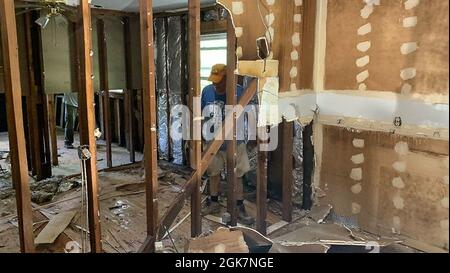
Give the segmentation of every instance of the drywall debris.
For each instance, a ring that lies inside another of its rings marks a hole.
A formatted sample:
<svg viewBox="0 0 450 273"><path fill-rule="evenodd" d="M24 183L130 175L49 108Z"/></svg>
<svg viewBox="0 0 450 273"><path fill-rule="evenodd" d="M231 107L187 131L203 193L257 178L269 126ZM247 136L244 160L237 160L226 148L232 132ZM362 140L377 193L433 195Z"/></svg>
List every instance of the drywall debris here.
<svg viewBox="0 0 450 273"><path fill-rule="evenodd" d="M244 239L243 233L240 231L231 231L228 229L221 228L209 236L193 239L188 242L187 249L186 253L249 253L249 249Z"/></svg>
<svg viewBox="0 0 450 273"><path fill-rule="evenodd" d="M325 205L321 205L315 206L313 207L308 215L309 218L313 220L317 223L319 224L323 223L328 216L330 214L333 207L329 204Z"/></svg>
<svg viewBox="0 0 450 273"><path fill-rule="evenodd" d="M35 244L53 244L56 239L67 227L71 222L77 211L69 211L67 212L63 212L53 217L50 221L40 233L35 240Z"/></svg>

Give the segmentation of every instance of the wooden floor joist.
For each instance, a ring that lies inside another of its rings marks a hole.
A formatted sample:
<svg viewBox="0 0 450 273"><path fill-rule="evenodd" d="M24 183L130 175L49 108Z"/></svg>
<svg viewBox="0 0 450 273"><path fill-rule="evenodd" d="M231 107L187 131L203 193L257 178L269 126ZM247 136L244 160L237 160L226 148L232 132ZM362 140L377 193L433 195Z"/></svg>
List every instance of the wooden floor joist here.
<svg viewBox="0 0 450 273"><path fill-rule="evenodd" d="M107 165L110 169L112 166L112 147L111 149L112 141L111 118L109 83L108 72L107 43L105 29L105 24L103 19L97 19L97 26L98 46L99 60L100 82L100 88L102 92L102 102L103 108L100 110L103 111L103 117L104 131L106 143L106 153Z"/></svg>
<svg viewBox="0 0 450 273"><path fill-rule="evenodd" d="M88 212L91 252L98 253L102 252L101 231L99 217L98 182L97 165L97 150L96 141L94 133L95 127L95 119L94 98L92 62L92 37L91 16L89 0L80 0L78 29L80 42L80 72L81 84L79 92L80 131L80 145L88 145L91 155L91 159L87 161L87 174L88 206Z"/></svg>
<svg viewBox="0 0 450 273"><path fill-rule="evenodd" d="M147 235L150 239L150 248L145 249L152 252L155 250L155 242L158 219L158 204L157 193L158 189L157 158L157 136L156 99L155 72L154 54L153 17L152 0L140 0L140 16L142 67L143 92L144 128L144 161L145 173L146 195Z"/></svg>
<svg viewBox="0 0 450 273"><path fill-rule="evenodd" d="M34 252L35 248L34 243L32 213L27 161L24 127L23 122L20 76L17 35L15 11L14 0L4 0L0 2L0 18L3 58L5 90L8 126L11 159L12 177L15 189L18 217L20 244L21 252Z"/></svg>
<svg viewBox="0 0 450 273"><path fill-rule="evenodd" d="M227 140L227 171L228 193L227 204L228 202L228 211L231 215L231 225L233 226L237 225L237 221L238 215L236 207L237 173L236 166L237 162L236 119L236 113L233 111L233 118L231 124L228 125L232 127L230 133L226 138ZM236 67L236 40L235 29L231 17L229 15L227 27L227 84L226 105L235 107L237 103L236 84L236 77L235 73Z"/></svg>
<svg viewBox="0 0 450 273"><path fill-rule="evenodd" d="M189 94L192 113L192 127L191 158L193 161L191 165L196 170L202 169L201 160L202 147L201 140L201 107L198 102L201 95L201 88L200 81L201 77L200 70L200 39L201 11L200 0L189 0L189 85ZM198 237L202 232L201 207L201 194L200 190L201 186L201 175L197 172L194 189L191 198L191 212L192 216L191 223L191 233L192 237Z"/></svg>

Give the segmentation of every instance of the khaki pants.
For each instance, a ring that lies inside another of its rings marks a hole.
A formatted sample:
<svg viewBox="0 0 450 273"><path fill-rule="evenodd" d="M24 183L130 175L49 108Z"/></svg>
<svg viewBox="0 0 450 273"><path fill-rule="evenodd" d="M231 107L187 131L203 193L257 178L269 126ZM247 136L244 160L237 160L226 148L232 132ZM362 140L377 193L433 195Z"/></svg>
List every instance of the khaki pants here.
<svg viewBox="0 0 450 273"><path fill-rule="evenodd" d="M237 177L242 178L251 169L248 155L247 150L246 144L243 143L238 145L237 150L237 162L236 166L237 170ZM217 155L213 158L211 163L207 170L207 174L210 176L219 176L222 170L226 167L227 155L226 151L219 151Z"/></svg>

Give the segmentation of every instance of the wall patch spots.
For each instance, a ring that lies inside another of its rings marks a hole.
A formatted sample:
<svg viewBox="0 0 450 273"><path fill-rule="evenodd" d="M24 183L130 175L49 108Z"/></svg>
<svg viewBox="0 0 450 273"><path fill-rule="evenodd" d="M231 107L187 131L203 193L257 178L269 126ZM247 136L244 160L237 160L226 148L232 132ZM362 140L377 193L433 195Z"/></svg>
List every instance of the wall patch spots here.
<svg viewBox="0 0 450 273"><path fill-rule="evenodd" d="M300 33L297 32L293 34L292 39L292 44L295 48L296 47L300 45Z"/></svg>
<svg viewBox="0 0 450 273"><path fill-rule="evenodd" d="M298 61L299 59L299 54L297 50L293 50L291 53L291 60L294 61Z"/></svg>
<svg viewBox="0 0 450 273"><path fill-rule="evenodd" d="M415 27L417 25L418 21L417 16L412 16L414 17L408 17L404 19L403 20L403 27L408 28Z"/></svg>
<svg viewBox="0 0 450 273"><path fill-rule="evenodd" d="M364 71L359 73L356 77L357 82L360 83L364 82L365 81L369 78L370 74L369 76L369 71L367 70Z"/></svg>
<svg viewBox="0 0 450 273"><path fill-rule="evenodd" d="M236 27L235 30L236 37L238 38L242 37L243 33L243 28L241 27Z"/></svg>
<svg viewBox="0 0 450 273"><path fill-rule="evenodd" d="M408 143L404 142L398 142L395 146L395 151L398 155L402 156L406 156L409 152L409 150Z"/></svg>
<svg viewBox="0 0 450 273"><path fill-rule="evenodd" d="M405 188L405 184L401 177L397 177L393 179L392 182L393 187L397 188L398 189L403 189Z"/></svg>
<svg viewBox="0 0 450 273"><path fill-rule="evenodd" d="M366 52L370 49L371 45L371 42L369 41L364 41L366 42L362 42L357 45L357 49L362 52Z"/></svg>
<svg viewBox="0 0 450 273"><path fill-rule="evenodd" d="M358 35L362 36L366 35L372 31L372 27L371 23L368 23L364 25L359 28L357 32L358 34Z"/></svg>
<svg viewBox="0 0 450 273"><path fill-rule="evenodd" d="M372 14L374 9L373 5L364 5L366 6L362 9L360 14L363 19L368 19L371 14Z"/></svg>
<svg viewBox="0 0 450 273"><path fill-rule="evenodd" d="M403 55L407 55L412 53L416 51L418 49L418 45L417 42L409 42L407 43L403 43L401 47L401 52Z"/></svg>
<svg viewBox="0 0 450 273"><path fill-rule="evenodd" d="M350 174L350 178L355 181L361 181L363 177L363 173L362 168L355 168L353 169L352 169Z"/></svg>
<svg viewBox="0 0 450 273"><path fill-rule="evenodd" d="M420 2L420 0L407 0L405 3L405 9L408 10L412 9L418 6Z"/></svg>
<svg viewBox="0 0 450 273"><path fill-rule="evenodd" d="M241 1L235 1L233 2L232 3L232 13L235 15L240 15L244 13L244 9L243 2Z"/></svg>
<svg viewBox="0 0 450 273"><path fill-rule="evenodd" d="M352 156L351 160L354 164L358 165L364 163L365 159L364 156L365 155L361 153L361 154L356 155Z"/></svg>
<svg viewBox="0 0 450 273"><path fill-rule="evenodd" d="M361 210L362 210L362 206L360 204L353 202L352 205L352 213L356 215L356 214L360 214Z"/></svg>
<svg viewBox="0 0 450 273"><path fill-rule="evenodd" d="M394 207L399 210L403 210L405 207L404 199L400 196L397 196L393 198Z"/></svg>
<svg viewBox="0 0 450 273"><path fill-rule="evenodd" d="M407 95L411 93L412 89L412 85L407 83L406 83L404 84L403 85L401 91L402 94Z"/></svg>
<svg viewBox="0 0 450 273"><path fill-rule="evenodd" d="M402 173L406 172L407 167L407 163L403 161L398 161L393 164L393 168L398 172Z"/></svg>
<svg viewBox="0 0 450 273"><path fill-rule="evenodd" d="M300 23L301 21L301 14L295 14L294 17L294 22L296 23Z"/></svg>
<svg viewBox="0 0 450 273"><path fill-rule="evenodd" d="M365 147L365 143L364 139L354 139L353 142L353 146L356 148L363 148Z"/></svg>
<svg viewBox="0 0 450 273"><path fill-rule="evenodd" d="M297 77L298 73L297 66L296 68L295 66L291 68L290 73L290 77L293 78Z"/></svg>
<svg viewBox="0 0 450 273"><path fill-rule="evenodd" d="M407 68L402 70L401 71L400 76L404 81L409 80L415 78L417 74L417 72L415 68Z"/></svg>
<svg viewBox="0 0 450 273"><path fill-rule="evenodd" d="M356 65L361 68L369 64L370 60L370 56L366 55L367 56L362 57L358 59L357 58Z"/></svg>
<svg viewBox="0 0 450 273"><path fill-rule="evenodd" d="M353 194L360 194L362 191L362 187L361 183L358 183L351 187L351 190Z"/></svg>

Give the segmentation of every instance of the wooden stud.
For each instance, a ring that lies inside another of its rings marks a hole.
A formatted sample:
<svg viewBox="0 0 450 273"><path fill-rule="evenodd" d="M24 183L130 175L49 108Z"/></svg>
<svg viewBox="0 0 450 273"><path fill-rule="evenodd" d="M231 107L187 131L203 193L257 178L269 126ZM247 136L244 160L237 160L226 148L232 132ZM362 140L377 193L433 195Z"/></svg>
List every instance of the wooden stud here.
<svg viewBox="0 0 450 273"><path fill-rule="evenodd" d="M282 138L282 175L281 173L282 186L283 220L287 222L292 222L292 203L293 169L293 144L294 130L294 126L293 122L284 121L282 124Z"/></svg>
<svg viewBox="0 0 450 273"><path fill-rule="evenodd" d="M31 13L24 14L24 23L25 41L26 49L27 71L27 76L29 88L29 98L28 102L30 103L31 114L28 121L29 128L31 149L31 158L32 174L37 176L36 177L38 181L44 178L42 167L41 158L41 153L40 134L39 115L37 110L38 98L38 91L37 89L35 75L33 59L33 43L32 36Z"/></svg>
<svg viewBox="0 0 450 273"><path fill-rule="evenodd" d="M110 169L112 166L112 151L111 147L112 143L111 117L109 83L108 74L107 44L105 29L105 24L103 19L97 19L97 25L98 47L99 59L100 81L100 88L102 92L103 104L103 121L104 131L106 143L106 149L107 165Z"/></svg>
<svg viewBox="0 0 450 273"><path fill-rule="evenodd" d="M201 23L200 18L201 14L200 9L201 8L199 0L189 0L189 84L190 101L192 109L192 134L191 151L192 167L195 169L201 169L202 148L201 139L201 106L199 102L201 94L200 75L200 27ZM197 171L196 184L191 197L191 211L192 215L191 224L191 233L192 237L196 237L202 234L201 204L201 176Z"/></svg>
<svg viewBox="0 0 450 273"><path fill-rule="evenodd" d="M126 129L125 129L127 137L127 146L130 152L130 162L134 163L136 161L135 156L135 132L136 130L134 114L134 95L132 83L133 75L132 55L131 34L132 28L131 30L130 20L128 17L124 17L124 34L126 71L126 81L125 102L124 101L125 111Z"/></svg>
<svg viewBox="0 0 450 273"><path fill-rule="evenodd" d="M99 217L98 185L97 162L97 152L95 136L94 137L95 123L94 94L93 84L92 57L92 36L91 17L89 0L80 0L79 11L79 15L80 49L80 73L81 83L79 95L80 129L81 129L80 140L80 144L89 146L91 155L91 159L86 161L87 167L88 213L90 238L91 252L98 253L102 252L101 231Z"/></svg>
<svg viewBox="0 0 450 273"><path fill-rule="evenodd" d="M310 210L312 206L312 181L314 166L314 149L312 141L313 131L313 122L304 128L303 133L303 197L302 208L305 210Z"/></svg>
<svg viewBox="0 0 450 273"><path fill-rule="evenodd" d="M228 211L231 215L231 225L236 227L238 215L236 204L237 175L236 170L237 159L236 122L236 112L233 111L233 118L231 123L225 126L231 126L230 133L226 138L227 140L227 171L228 193ZM236 41L235 30L230 15L228 19L227 34L227 85L226 104L234 109L237 103L236 84L236 77L235 73L236 65Z"/></svg>
<svg viewBox="0 0 450 273"><path fill-rule="evenodd" d="M257 211L256 228L261 234L266 235L267 229L267 224L266 220L267 216L267 180L268 158L268 152L263 150L261 146L266 144L266 140L261 140L261 137L258 137L258 151L257 160L258 158L257 167ZM269 129L266 127L258 128L259 132Z"/></svg>
<svg viewBox="0 0 450 273"><path fill-rule="evenodd" d="M142 70L143 90L144 130L144 158L145 172L147 219L147 235L152 238L152 244L151 251L155 250L154 245L156 237L156 232L158 220L158 203L157 194L158 190L157 161L157 140L156 97L154 53L153 28L153 17L152 0L140 0L140 15L141 37Z"/></svg>
<svg viewBox="0 0 450 273"><path fill-rule="evenodd" d="M53 166L58 166L59 164L58 156L57 137L56 125L55 100L54 95L47 95L46 98L48 113L48 123L50 136L51 144L51 148L52 162Z"/></svg>
<svg viewBox="0 0 450 273"><path fill-rule="evenodd" d="M34 252L33 220L32 213L27 162L24 127L23 122L20 76L17 35L14 0L4 0L0 2L0 17L2 46L4 69L4 81L6 102L11 160L12 175L16 196L16 202L17 206L20 243L21 252Z"/></svg>

